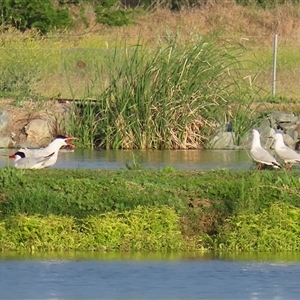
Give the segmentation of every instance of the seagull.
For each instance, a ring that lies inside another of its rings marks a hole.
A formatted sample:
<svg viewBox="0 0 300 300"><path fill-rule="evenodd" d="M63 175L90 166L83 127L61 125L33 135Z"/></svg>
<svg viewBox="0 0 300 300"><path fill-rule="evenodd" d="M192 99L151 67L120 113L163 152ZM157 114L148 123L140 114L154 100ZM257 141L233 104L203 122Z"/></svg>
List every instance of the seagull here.
<svg viewBox="0 0 300 300"><path fill-rule="evenodd" d="M53 166L56 162L58 157L58 154L59 150L62 146L75 147L74 145L69 142L70 141L78 138L73 137L68 137L60 135L58 135L47 147L38 149L34 149L22 148L17 151L20 152L24 153L25 157L28 158L32 157L35 158L44 158L50 156L44 163L44 167L49 167ZM10 158L14 158L14 154L8 157Z"/></svg>
<svg viewBox="0 0 300 300"><path fill-rule="evenodd" d="M10 156L10 158L14 158L14 167L18 169L41 169L46 167L48 161L52 158L55 153L54 152L47 156L38 158L39 157L26 157L24 152L19 151L14 154Z"/></svg>
<svg viewBox="0 0 300 300"><path fill-rule="evenodd" d="M260 134L256 129L252 129L253 139L252 138L252 143L250 151L250 155L254 161L258 163L257 169L260 170L263 166L264 165L268 165L278 169L282 167L281 166L276 160L266 149L261 146L260 135Z"/></svg>
<svg viewBox="0 0 300 300"><path fill-rule="evenodd" d="M293 164L300 163L300 154L294 150L285 145L283 137L284 136L280 133L275 133L274 135L269 138L274 138L275 144L274 148L277 155L284 161L286 170L289 170L292 166Z"/></svg>

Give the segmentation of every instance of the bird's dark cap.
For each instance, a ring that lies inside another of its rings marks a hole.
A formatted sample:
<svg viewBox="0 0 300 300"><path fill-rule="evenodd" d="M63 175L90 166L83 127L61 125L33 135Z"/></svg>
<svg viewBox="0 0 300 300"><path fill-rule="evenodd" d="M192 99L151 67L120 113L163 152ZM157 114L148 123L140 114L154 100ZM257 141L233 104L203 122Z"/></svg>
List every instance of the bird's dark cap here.
<svg viewBox="0 0 300 300"><path fill-rule="evenodd" d="M62 135L58 135L57 134L56 139L67 139L67 137Z"/></svg>
<svg viewBox="0 0 300 300"><path fill-rule="evenodd" d="M19 156L22 158L25 158L25 153L20 151L19 151L15 153L14 156L14 157L18 155Z"/></svg>

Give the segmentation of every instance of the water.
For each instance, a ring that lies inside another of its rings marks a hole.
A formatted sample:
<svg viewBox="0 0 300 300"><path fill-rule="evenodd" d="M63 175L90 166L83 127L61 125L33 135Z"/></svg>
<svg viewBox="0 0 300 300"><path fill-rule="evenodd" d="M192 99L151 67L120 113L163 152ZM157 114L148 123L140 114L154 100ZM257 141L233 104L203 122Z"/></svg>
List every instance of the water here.
<svg viewBox="0 0 300 300"><path fill-rule="evenodd" d="M300 272L300 254L290 254L282 256L269 254L262 255L238 255L234 256L209 254L201 255L182 254L176 255L156 255L88 253L39 254L27 255L0 253L0 299L143 299L264 299L298 299L300 294L299 278ZM202 170L226 168L231 169L248 169L253 168L253 164L246 151L218 150L160 151L91 151L78 149L74 152L63 152L59 154L59 158L55 168L92 169L115 169L126 168L126 164L132 164L134 160L146 168L160 169L166 167L189 170ZM7 157L13 150L3 150L0 154L0 166L3 167L10 163Z"/></svg>
<svg viewBox="0 0 300 300"><path fill-rule="evenodd" d="M161 151L155 150L142 151L112 150L95 151L76 149L75 152L60 152L55 168L66 169L115 169L126 168L126 164L133 165L134 161L145 168L160 169L167 167L172 167L179 170L199 170L220 169L224 168L229 169L251 169L254 165L247 151L239 150L240 151L230 150L165 150ZM0 150L0 167L3 167L11 163L7 156L15 152L15 150Z"/></svg>
<svg viewBox="0 0 300 300"><path fill-rule="evenodd" d="M14 257L2 255L0 262L0 299L157 299L299 299L300 291L299 281L300 269L300 256L296 254L292 259L271 257L271 255L261 258L253 256L248 257L220 257L209 254L203 255L185 255L157 257L153 256L116 255L112 257L108 254L93 254L66 256L57 256L53 254L49 257L36 256L28 257Z"/></svg>

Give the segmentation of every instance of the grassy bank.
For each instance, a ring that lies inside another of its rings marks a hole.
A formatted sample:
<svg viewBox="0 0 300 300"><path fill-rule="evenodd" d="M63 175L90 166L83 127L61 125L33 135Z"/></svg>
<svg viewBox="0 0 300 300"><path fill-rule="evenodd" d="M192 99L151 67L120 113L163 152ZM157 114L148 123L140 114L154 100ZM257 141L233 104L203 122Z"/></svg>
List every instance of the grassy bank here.
<svg viewBox="0 0 300 300"><path fill-rule="evenodd" d="M0 244L2 250L37 250L41 251L60 250L127 251L183 251L202 250L243 251L299 251L300 225L299 179L297 170L287 173L283 171L233 171L223 170L203 172L165 170L157 171L147 170L143 171L133 170L108 171L58 170L53 169L38 171L22 171L9 168L0 170L1 201Z"/></svg>
<svg viewBox="0 0 300 300"><path fill-rule="evenodd" d="M22 101L30 99L42 103L46 99L73 99L82 100L79 109L74 109L66 131L80 138L80 146L85 148L122 149L196 149L200 146L209 147L207 141L223 123L232 124L235 135L235 145L241 145L249 130L261 120L261 116L253 107L267 103L297 103L299 81L297 69L300 61L298 48L299 6L281 5L271 9L262 9L258 7L242 7L233 1L218 4L206 5L197 9L184 9L177 13L162 9L136 14L136 22L128 26L119 28L96 25L93 29L66 31L64 36L54 33L44 36L28 31L24 33L9 31L1 32L0 59L0 97L14 99L15 105L22 105ZM279 35L276 97L271 96L273 38L275 33ZM267 109L262 109L264 114L268 113Z"/></svg>

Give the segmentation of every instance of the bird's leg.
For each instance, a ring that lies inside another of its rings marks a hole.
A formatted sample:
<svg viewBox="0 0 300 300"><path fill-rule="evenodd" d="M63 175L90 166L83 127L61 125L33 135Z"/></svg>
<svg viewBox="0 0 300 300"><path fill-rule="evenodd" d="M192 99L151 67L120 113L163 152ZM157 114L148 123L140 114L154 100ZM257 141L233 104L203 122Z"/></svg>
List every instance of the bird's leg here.
<svg viewBox="0 0 300 300"><path fill-rule="evenodd" d="M287 162L285 165L285 169L288 170L290 170L291 166L291 164Z"/></svg>
<svg viewBox="0 0 300 300"><path fill-rule="evenodd" d="M262 163L258 163L257 168L257 170L261 170L262 166Z"/></svg>

